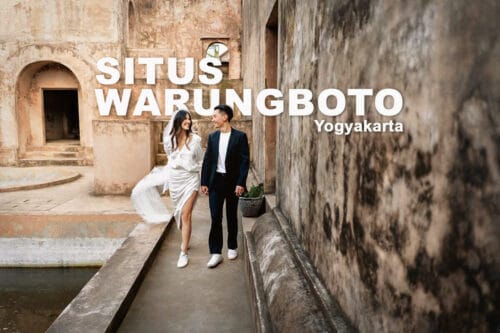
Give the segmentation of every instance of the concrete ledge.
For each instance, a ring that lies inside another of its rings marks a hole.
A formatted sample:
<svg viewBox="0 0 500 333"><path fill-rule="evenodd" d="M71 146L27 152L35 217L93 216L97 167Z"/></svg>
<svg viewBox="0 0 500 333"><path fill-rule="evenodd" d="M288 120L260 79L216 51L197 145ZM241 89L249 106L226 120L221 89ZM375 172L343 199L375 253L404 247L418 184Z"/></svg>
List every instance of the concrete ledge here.
<svg viewBox="0 0 500 333"><path fill-rule="evenodd" d="M32 214L22 213L8 213L0 214L0 233L1 237L15 238L21 238L25 237L30 238L73 238L77 237L94 238L126 238L133 229L141 220L140 216L136 214L119 214L113 213L109 214L97 213L77 213L56 215L52 213L37 212Z"/></svg>
<svg viewBox="0 0 500 333"><path fill-rule="evenodd" d="M260 324L262 329L273 329L279 332L295 331L356 332L354 328L336 300L332 297L319 277L314 267L302 248L288 221L277 206L276 196L272 194L265 194L265 208L268 213L258 219L242 218L243 229L245 233L245 249L248 262L246 266L248 279L255 295L252 296L256 313L256 322ZM280 308L284 311L290 312L297 311L294 317L312 320L308 325L303 321L299 321L298 326L291 325L280 312ZM248 182L253 185L259 183L255 171L251 167ZM283 271L273 266L280 266L289 273L289 279L283 279ZM295 296L303 306L291 305L291 301ZM276 291L279 287L289 291L280 293L276 298ZM266 323L266 316L269 316L269 327L263 327ZM280 286L280 279L286 282L287 286ZM289 310L282 306L282 302L289 305ZM263 305L262 298L266 301Z"/></svg>
<svg viewBox="0 0 500 333"><path fill-rule="evenodd" d="M123 244L85 286L48 329L47 332L112 332L117 330L131 303L164 238L172 223L165 223L152 225L141 223L135 227Z"/></svg>
<svg viewBox="0 0 500 333"><path fill-rule="evenodd" d="M338 332L355 332L355 329L347 318L337 301L331 297L324 284L319 277L314 267L302 248L296 236L285 217L277 207L273 211L274 215L279 223L285 237L291 249L294 256L296 265L300 270L303 276L308 283L309 287L314 294L317 301L326 319L334 330Z"/></svg>
<svg viewBox="0 0 500 333"><path fill-rule="evenodd" d="M263 291L265 294L270 316L276 332L329 332L333 331L320 309L307 283L295 264L294 258L273 213L266 213L257 220L252 230L252 235L255 241L255 251L257 264L262 280Z"/></svg>
<svg viewBox="0 0 500 333"><path fill-rule="evenodd" d="M268 307L266 301L266 296L265 296L263 283L254 247L254 241L251 232L244 232L245 266L247 281L249 285L250 299L253 306L252 309L252 316L254 320L257 332L260 333L270 333L274 331Z"/></svg>
<svg viewBox="0 0 500 333"><path fill-rule="evenodd" d="M330 296L298 242L288 224L277 208L272 212L265 214L256 220L251 232L245 232L245 248L248 262L246 263L247 275L253 293L252 298L255 309L254 317L260 332L355 332L356 330L350 323L335 300Z"/></svg>
<svg viewBox="0 0 500 333"><path fill-rule="evenodd" d="M140 220L139 216L135 214L95 214L81 213L57 215L45 213L28 214L16 214L0 215L0 267L62 267L85 266L102 266L121 245Z"/></svg>
<svg viewBox="0 0 500 333"><path fill-rule="evenodd" d="M0 237L0 267L87 267L102 266L122 244L125 238L17 238L6 238Z"/></svg>

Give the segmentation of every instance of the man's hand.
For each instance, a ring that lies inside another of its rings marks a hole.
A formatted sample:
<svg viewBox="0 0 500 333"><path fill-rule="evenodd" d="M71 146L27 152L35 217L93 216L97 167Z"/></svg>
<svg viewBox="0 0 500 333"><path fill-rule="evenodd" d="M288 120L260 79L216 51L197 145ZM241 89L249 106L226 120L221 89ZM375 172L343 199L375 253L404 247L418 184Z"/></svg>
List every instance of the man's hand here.
<svg viewBox="0 0 500 333"><path fill-rule="evenodd" d="M201 193L205 195L209 194L208 193L208 187L206 186L201 186Z"/></svg>
<svg viewBox="0 0 500 333"><path fill-rule="evenodd" d="M244 192L244 187L240 186L236 186L235 191L236 196L241 196Z"/></svg>

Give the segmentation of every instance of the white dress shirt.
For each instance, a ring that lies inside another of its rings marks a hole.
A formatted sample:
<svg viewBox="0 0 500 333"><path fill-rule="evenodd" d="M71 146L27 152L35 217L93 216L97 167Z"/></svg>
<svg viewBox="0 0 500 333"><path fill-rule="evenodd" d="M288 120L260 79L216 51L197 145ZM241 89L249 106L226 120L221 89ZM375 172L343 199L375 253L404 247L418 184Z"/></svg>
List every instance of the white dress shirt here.
<svg viewBox="0 0 500 333"><path fill-rule="evenodd" d="M221 132L220 134L219 145L219 151L216 172L221 173L226 173L225 162L227 151L231 131L230 131L226 133Z"/></svg>

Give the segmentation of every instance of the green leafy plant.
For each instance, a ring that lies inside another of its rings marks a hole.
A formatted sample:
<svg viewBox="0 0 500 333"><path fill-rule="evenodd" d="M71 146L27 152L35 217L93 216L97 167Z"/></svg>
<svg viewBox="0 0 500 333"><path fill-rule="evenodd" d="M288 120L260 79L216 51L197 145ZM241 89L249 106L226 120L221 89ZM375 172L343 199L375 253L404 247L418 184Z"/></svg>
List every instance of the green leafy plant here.
<svg viewBox="0 0 500 333"><path fill-rule="evenodd" d="M244 193L243 196L243 197L248 198L259 198L263 196L264 192L263 182L258 185L256 186L251 186L250 190Z"/></svg>

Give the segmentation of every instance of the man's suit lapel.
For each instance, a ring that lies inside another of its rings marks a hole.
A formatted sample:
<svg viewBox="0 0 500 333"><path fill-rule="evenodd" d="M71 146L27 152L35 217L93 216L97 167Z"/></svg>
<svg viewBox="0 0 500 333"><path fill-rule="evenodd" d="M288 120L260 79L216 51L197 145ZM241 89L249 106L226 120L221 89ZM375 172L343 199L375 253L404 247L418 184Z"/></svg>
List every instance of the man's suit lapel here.
<svg viewBox="0 0 500 333"><path fill-rule="evenodd" d="M231 128L231 132L229 140L228 145L226 156L226 161L228 160L227 157L227 156L231 150L232 146L236 143L236 136L233 128Z"/></svg>
<svg viewBox="0 0 500 333"><path fill-rule="evenodd" d="M214 151L215 161L217 161L218 160L219 150L220 132L221 131L216 131L214 135ZM218 162L214 163L217 164L217 163Z"/></svg>
<svg viewBox="0 0 500 333"><path fill-rule="evenodd" d="M226 172L229 172L229 169L230 153L233 145L234 146L236 143L236 137L235 132L233 128L231 128L231 132L227 148L225 162Z"/></svg>

